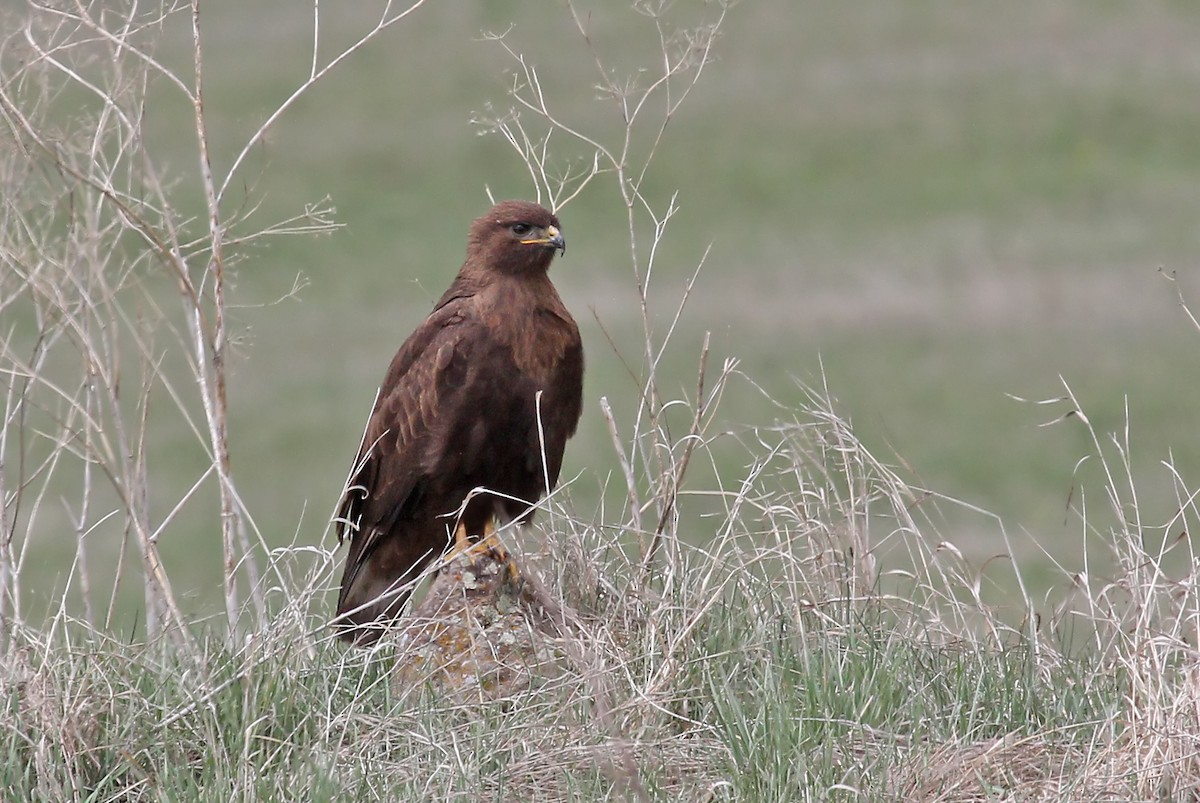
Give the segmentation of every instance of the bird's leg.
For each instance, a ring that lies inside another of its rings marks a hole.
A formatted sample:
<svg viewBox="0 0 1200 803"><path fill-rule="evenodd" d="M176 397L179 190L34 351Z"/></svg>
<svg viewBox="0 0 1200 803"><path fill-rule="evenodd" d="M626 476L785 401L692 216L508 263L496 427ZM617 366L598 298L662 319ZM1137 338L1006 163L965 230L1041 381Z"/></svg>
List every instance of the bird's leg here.
<svg viewBox="0 0 1200 803"><path fill-rule="evenodd" d="M507 552L499 540L493 518L489 517L485 522L483 532L478 539L472 539L468 534L465 523L460 521L455 531L453 543L447 551L447 558L453 558L465 553L493 551L499 561L507 561L509 557Z"/></svg>
<svg viewBox="0 0 1200 803"><path fill-rule="evenodd" d="M473 545L467 533L465 524L461 520L458 524L454 534L454 542L447 553L447 558L452 558L464 553L470 549Z"/></svg>
<svg viewBox="0 0 1200 803"><path fill-rule="evenodd" d="M489 516L485 522L484 526L484 530L479 543L481 548L493 551L499 560L506 561L510 560L508 553L501 543L496 533L495 521L494 516Z"/></svg>

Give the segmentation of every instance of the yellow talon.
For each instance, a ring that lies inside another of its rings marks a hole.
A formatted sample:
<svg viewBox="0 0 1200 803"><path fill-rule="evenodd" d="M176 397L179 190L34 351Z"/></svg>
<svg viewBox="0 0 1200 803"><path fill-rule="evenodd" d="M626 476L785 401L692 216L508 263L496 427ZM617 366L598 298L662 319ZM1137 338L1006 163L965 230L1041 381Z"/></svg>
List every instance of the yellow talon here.
<svg viewBox="0 0 1200 803"><path fill-rule="evenodd" d="M509 582L514 582L519 579L520 571L515 561L501 542L497 533L493 519L489 518L485 524L484 533L480 543L481 549L489 551L493 559L504 567Z"/></svg>

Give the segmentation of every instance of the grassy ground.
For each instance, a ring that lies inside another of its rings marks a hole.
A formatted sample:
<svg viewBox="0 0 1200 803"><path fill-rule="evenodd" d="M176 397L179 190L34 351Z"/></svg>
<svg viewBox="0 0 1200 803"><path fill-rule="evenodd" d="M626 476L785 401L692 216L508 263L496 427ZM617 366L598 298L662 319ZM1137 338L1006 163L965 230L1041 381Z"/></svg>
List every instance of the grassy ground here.
<svg viewBox="0 0 1200 803"><path fill-rule="evenodd" d="M386 638L377 649L349 651L330 643L320 583L329 566L303 549L278 553L273 565L284 581L270 599L277 616L230 649L217 634L186 647L123 644L58 616L48 630L19 630L0 662L7 682L0 703L0 786L11 799L142 800L411 799L524 801L665 800L760 801L1195 800L1197 789L1194 652L1185 645L1197 614L1194 578L1181 586L1156 573L1160 562L1130 529L1112 542L1125 556L1118 573L1121 591L1085 579L1064 607L1012 629L1007 611L983 601L970 568L914 510L915 492L867 453L841 421L814 406L809 424L763 434L771 453L728 500L720 536L702 550L671 542L649 580L611 548L610 534L563 514L532 550L551 594L575 612L570 634L551 640L556 660L498 699L469 686L452 693L394 673L407 652ZM887 521L918 569L902 577L878 576L867 551L867 521Z"/></svg>

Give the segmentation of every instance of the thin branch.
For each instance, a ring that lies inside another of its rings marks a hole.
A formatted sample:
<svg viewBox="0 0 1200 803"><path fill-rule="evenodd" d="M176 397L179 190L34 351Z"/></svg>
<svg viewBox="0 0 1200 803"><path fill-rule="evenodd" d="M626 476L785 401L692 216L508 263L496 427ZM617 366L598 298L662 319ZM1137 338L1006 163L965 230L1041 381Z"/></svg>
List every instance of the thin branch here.
<svg viewBox="0 0 1200 803"><path fill-rule="evenodd" d="M211 256L205 275L211 275L213 288L213 330L211 340L203 340L198 313L194 316L198 371L197 375L209 430L210 441L218 478L222 543L224 594L227 622L231 634L236 633L239 608L236 584L238 510L233 502L231 466L228 444L228 406L227 397L225 297L226 287L223 254L224 235L209 153L208 134L204 110L203 65L199 0L192 0L192 24L194 73L193 106L198 149L200 174L203 184L208 217Z"/></svg>
<svg viewBox="0 0 1200 803"><path fill-rule="evenodd" d="M218 202L223 200L230 184L250 152L263 140L271 126L298 100L303 96L319 81L329 74L332 70L375 38L379 33L406 18L425 4L426 0L415 0L402 11L392 13L393 1L388 0L380 18L372 29L317 70L318 56L317 50L319 42L317 22L319 18L314 0L314 29L312 63L313 67L308 78L295 89L263 122L245 143L228 170L216 195Z"/></svg>

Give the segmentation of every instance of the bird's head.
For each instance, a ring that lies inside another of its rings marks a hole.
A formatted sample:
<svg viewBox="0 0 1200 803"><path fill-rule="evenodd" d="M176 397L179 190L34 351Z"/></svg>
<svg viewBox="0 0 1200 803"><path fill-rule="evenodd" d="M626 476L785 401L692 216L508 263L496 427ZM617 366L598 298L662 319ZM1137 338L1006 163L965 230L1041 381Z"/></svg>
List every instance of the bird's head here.
<svg viewBox="0 0 1200 803"><path fill-rule="evenodd" d="M468 245L468 263L480 262L489 269L514 274L547 271L556 251L565 253L566 245L558 218L548 210L537 204L524 201L511 200L499 203L472 224Z"/></svg>

